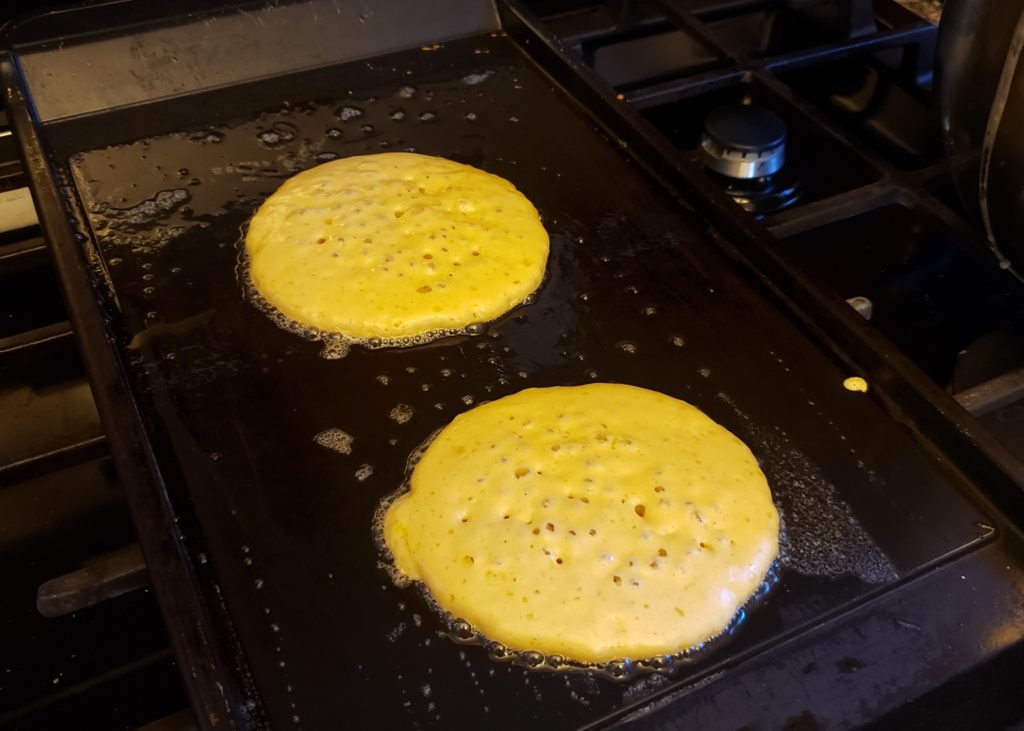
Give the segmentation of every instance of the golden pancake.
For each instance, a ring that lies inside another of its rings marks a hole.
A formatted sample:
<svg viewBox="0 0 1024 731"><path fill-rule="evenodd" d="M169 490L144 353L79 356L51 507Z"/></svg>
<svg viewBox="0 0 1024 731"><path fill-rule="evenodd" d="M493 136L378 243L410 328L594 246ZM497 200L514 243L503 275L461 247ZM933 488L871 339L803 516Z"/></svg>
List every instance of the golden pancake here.
<svg viewBox="0 0 1024 731"><path fill-rule="evenodd" d="M245 241L251 279L257 291L290 320L321 331L342 334L356 340L410 338L458 330L496 318L524 300L539 286L545 270L550 241L534 207L509 181L475 168L435 157L409 153L386 153L345 158L323 164L290 178L264 202L251 221Z"/></svg>
<svg viewBox="0 0 1024 731"><path fill-rule="evenodd" d="M413 470L408 491L388 506L383 521L383 537L401 574L423 583L443 610L470 623L478 633L511 649L563 656L584 663L650 658L691 649L722 633L761 585L778 552L779 518L766 480L751 452L740 440L691 405L650 390L618 384L593 384L584 386L529 389L464 412L437 435Z"/></svg>

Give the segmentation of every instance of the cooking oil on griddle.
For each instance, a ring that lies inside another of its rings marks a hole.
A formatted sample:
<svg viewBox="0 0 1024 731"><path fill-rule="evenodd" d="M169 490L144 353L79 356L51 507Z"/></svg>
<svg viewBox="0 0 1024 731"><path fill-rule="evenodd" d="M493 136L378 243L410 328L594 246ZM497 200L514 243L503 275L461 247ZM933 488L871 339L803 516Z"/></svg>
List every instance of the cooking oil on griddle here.
<svg viewBox="0 0 1024 731"><path fill-rule="evenodd" d="M339 428L330 428L315 434L314 441L319 445L337 453L346 455L351 454L354 439L350 434Z"/></svg>

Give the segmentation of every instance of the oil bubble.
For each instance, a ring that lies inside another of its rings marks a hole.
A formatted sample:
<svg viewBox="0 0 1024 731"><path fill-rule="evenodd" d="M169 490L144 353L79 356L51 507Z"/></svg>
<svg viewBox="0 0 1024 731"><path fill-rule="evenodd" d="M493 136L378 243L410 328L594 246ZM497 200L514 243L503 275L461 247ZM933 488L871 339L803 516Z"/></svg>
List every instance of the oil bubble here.
<svg viewBox="0 0 1024 731"><path fill-rule="evenodd" d="M455 638L461 640L468 640L475 637L475 633L471 625L463 619L455 619L449 623L449 633Z"/></svg>
<svg viewBox="0 0 1024 731"><path fill-rule="evenodd" d="M278 148L294 140L298 131L295 126L285 122L277 122L269 128L261 131L257 134L257 138L263 146L270 148Z"/></svg>
<svg viewBox="0 0 1024 731"><path fill-rule="evenodd" d="M499 661L504 661L510 659L512 654L507 647L500 643L494 642L489 642L486 647L487 653L492 660Z"/></svg>
<svg viewBox="0 0 1024 731"><path fill-rule="evenodd" d="M626 677L630 674L630 667L632 663L628 660L617 660L607 663L604 667L604 671L613 678L618 679L622 679Z"/></svg>
<svg viewBox="0 0 1024 731"><path fill-rule="evenodd" d="M314 435L314 442L323 447L344 455L349 455L352 451L352 446L354 439L351 435L339 428L329 428Z"/></svg>
<svg viewBox="0 0 1024 731"><path fill-rule="evenodd" d="M103 203L93 211L109 221L112 227L135 226L150 225L175 212L191 200L191 195L186 189L175 189L160 191L155 196L136 205L126 208L116 208Z"/></svg>
<svg viewBox="0 0 1024 731"><path fill-rule="evenodd" d="M355 471L354 475L357 480L361 482L365 481L372 475L374 470L372 465L368 464L363 464Z"/></svg>
<svg viewBox="0 0 1024 731"><path fill-rule="evenodd" d="M323 339L323 347L319 355L326 360L335 360L343 358L348 355L351 345L351 341L343 338L332 339L332 338Z"/></svg>
<svg viewBox="0 0 1024 731"><path fill-rule="evenodd" d="M627 340L623 340L616 344L616 348L628 354L636 354L638 349L636 343L632 341Z"/></svg>
<svg viewBox="0 0 1024 731"><path fill-rule="evenodd" d="M533 651L522 652L521 656L522 660L530 667L537 668L544 664L545 660L545 656L541 653Z"/></svg>
<svg viewBox="0 0 1024 731"><path fill-rule="evenodd" d="M214 144L222 142L224 138L224 133L220 130L211 127L207 127L192 132L188 135L190 140Z"/></svg>
<svg viewBox="0 0 1024 731"><path fill-rule="evenodd" d="M342 121L348 121L363 116L363 111L361 108L353 106L343 106L336 112L336 116Z"/></svg>
<svg viewBox="0 0 1024 731"><path fill-rule="evenodd" d="M462 78L462 82L466 85L473 86L479 85L485 82L495 74L494 70L488 70L483 72L468 74Z"/></svg>
<svg viewBox="0 0 1024 731"><path fill-rule="evenodd" d="M406 404L399 403L389 411L389 418L399 424L405 424L413 417L414 411L412 407Z"/></svg>

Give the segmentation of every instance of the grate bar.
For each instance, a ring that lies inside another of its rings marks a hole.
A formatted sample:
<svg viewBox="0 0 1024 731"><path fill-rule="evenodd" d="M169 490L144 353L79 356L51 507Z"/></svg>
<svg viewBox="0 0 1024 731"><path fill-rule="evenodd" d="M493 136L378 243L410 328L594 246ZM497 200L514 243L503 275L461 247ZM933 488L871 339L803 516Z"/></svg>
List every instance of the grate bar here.
<svg viewBox="0 0 1024 731"><path fill-rule="evenodd" d="M984 415L1024 398L1024 367L1009 372L973 387L955 395L956 400L969 412L976 417Z"/></svg>
<svg viewBox="0 0 1024 731"><path fill-rule="evenodd" d="M44 617L54 618L68 615L85 608L122 595L149 584L148 571L139 544L133 544L90 561L82 568L47 581L39 587L37 595L37 609Z"/></svg>

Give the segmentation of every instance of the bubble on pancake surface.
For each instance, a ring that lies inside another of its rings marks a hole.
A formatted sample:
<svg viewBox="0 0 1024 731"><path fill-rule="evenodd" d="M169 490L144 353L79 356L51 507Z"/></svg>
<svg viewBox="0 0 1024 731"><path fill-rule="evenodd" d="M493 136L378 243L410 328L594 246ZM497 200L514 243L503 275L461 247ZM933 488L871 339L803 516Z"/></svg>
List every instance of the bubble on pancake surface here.
<svg viewBox="0 0 1024 731"><path fill-rule="evenodd" d="M665 594L647 593L645 587L671 575L675 593L686 595L686 572L678 572L678 564L693 561L695 567L708 556L727 554L734 547L721 522L722 500L707 506L698 500L707 516L679 496L680 484L642 486L631 479L615 480L620 467L634 463L652 443L647 435L625 434L615 428L604 430L599 422L581 438L570 413L568 432L558 429L561 418L518 418L513 414L508 427L521 435L536 429L528 441L489 430L459 460L471 462L476 451L488 452L497 470L508 473L496 482L482 474L463 495L465 502L436 505L452 521L446 530L442 524L437 536L475 530L489 538L466 550L459 543L450 559L466 576L473 572L501 573L517 571L518 583L506 583L513 595L507 598L511 611L529 614L545 594L567 605L585 623L586 611L613 612L611 621L642 622L645 610L669 623L686 621L665 604ZM711 633L666 651L622 653L648 658L643 662L608 665L622 656L588 656L539 643L511 641L470 611L458 619L441 605L452 605L443 595L452 584L421 586L428 598L447 620L453 640L486 645L493 658L498 647L503 658L531 667L606 668L612 678L665 669L683 661L710 638L729 631L744 615L734 610L760 597L775 580L769 565L775 554L757 545L752 566L731 569L738 576L751 569L755 574L740 578L739 586L722 581L722 597L733 604ZM390 505L410 493L404 488L384 501L375 526L383 551L408 571L407 556L391 556L384 531ZM766 485L755 488L753 502L777 521ZM593 463L568 480L557 464L562 460ZM757 465L737 440L701 414L701 418L728 437L730 447L746 453L744 470ZM626 604L636 617L616 616L615 594L632 597ZM527 553L528 570L547 574L542 582L523 574L518 550ZM598 383L580 389L625 389L631 393L644 390ZM543 474L561 487L554 491L538 489ZM476 596L479 587L470 581L466 596ZM654 395L697 413L693 408L659 394ZM693 602L676 608L700 614ZM456 480L467 476L451 474L451 489L458 491ZM535 654L541 649L545 662L537 664ZM577 604L588 591L593 601ZM688 436L714 439L700 431ZM413 576L430 584L438 584L421 575ZM622 534L631 532L629 541L621 542ZM498 408L507 398L487 405ZM532 389L561 392L577 389ZM687 540L679 541L679 531L686 533ZM503 548L510 540L516 549ZM668 608L668 618L657 613ZM397 570L401 582L409 579ZM548 617L557 625L561 618Z"/></svg>

